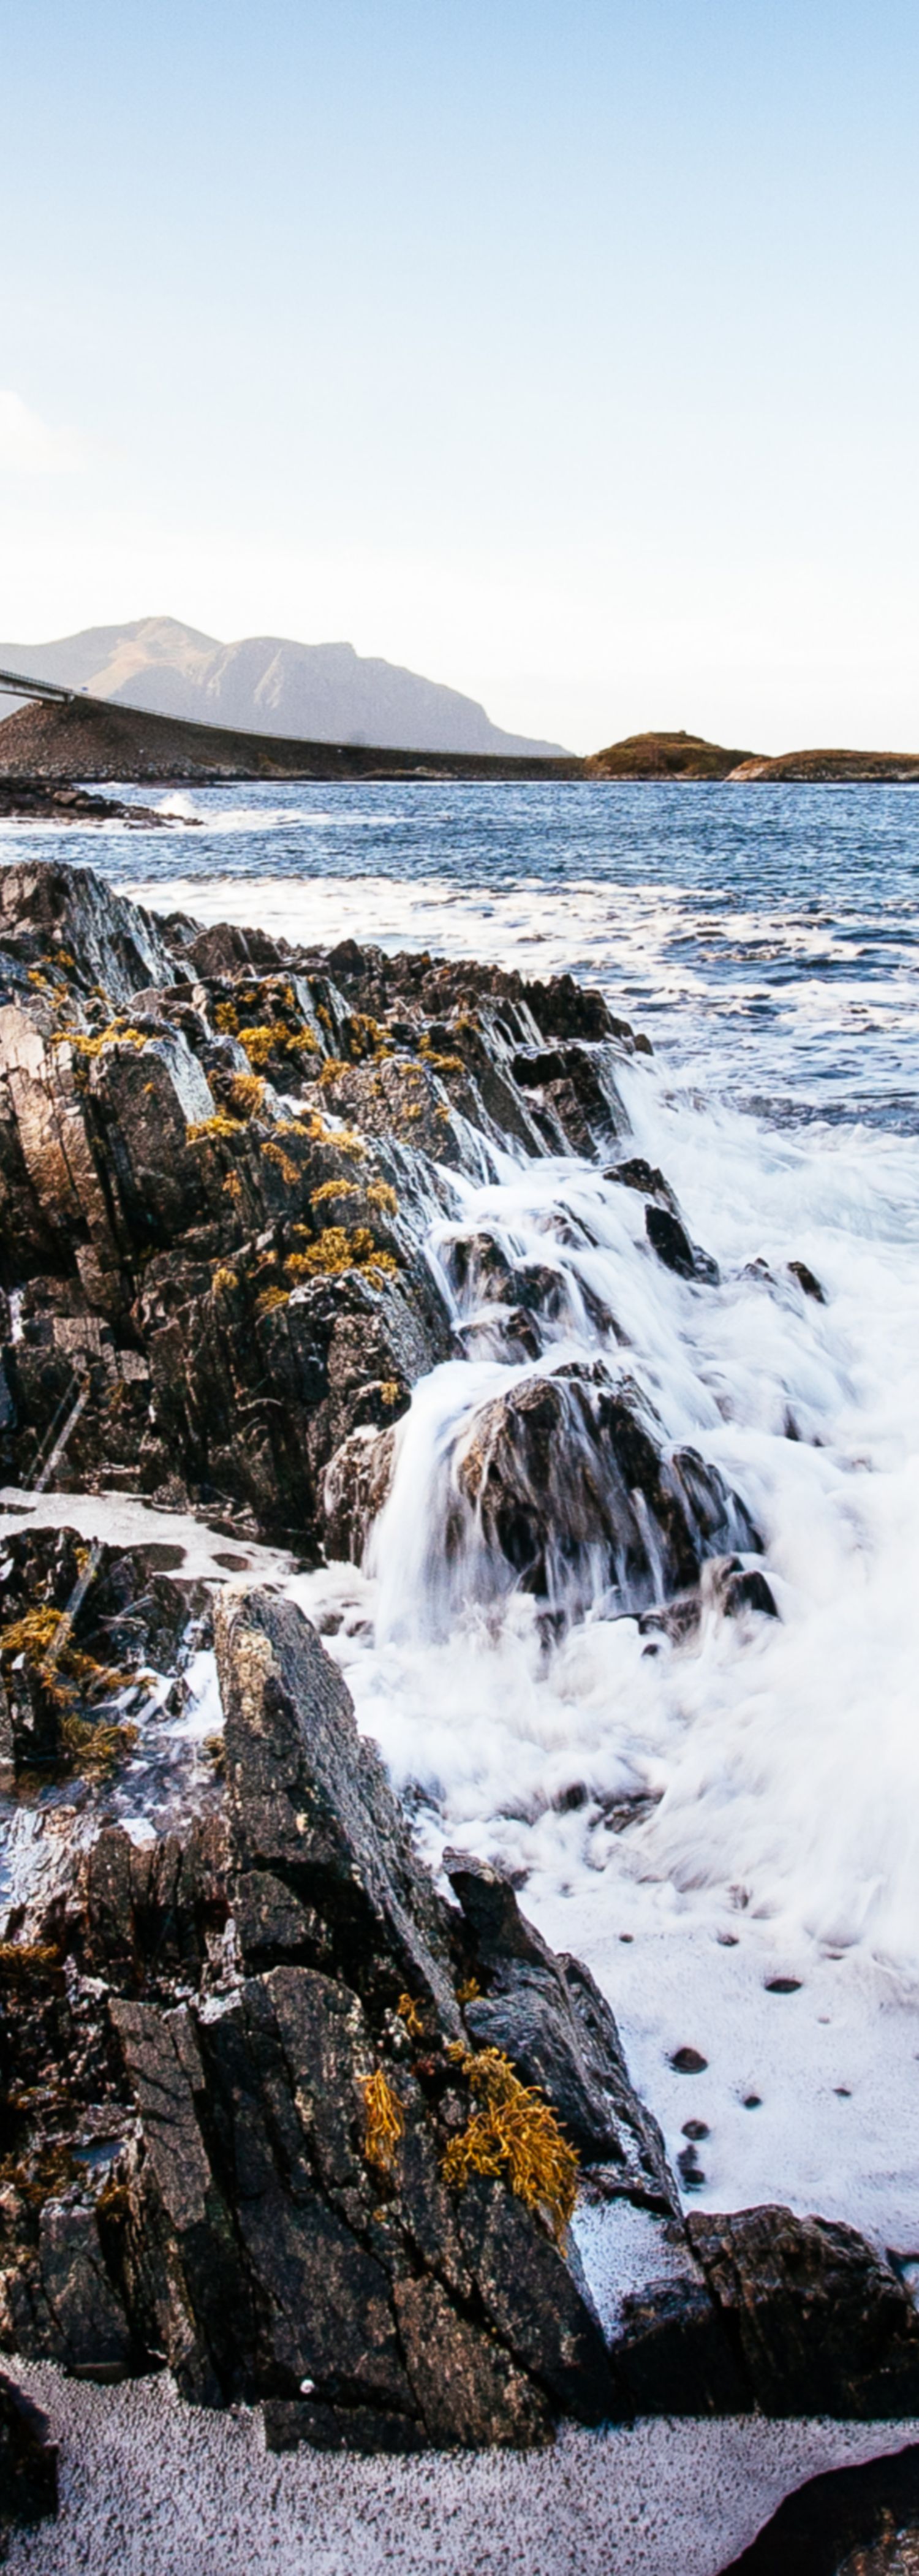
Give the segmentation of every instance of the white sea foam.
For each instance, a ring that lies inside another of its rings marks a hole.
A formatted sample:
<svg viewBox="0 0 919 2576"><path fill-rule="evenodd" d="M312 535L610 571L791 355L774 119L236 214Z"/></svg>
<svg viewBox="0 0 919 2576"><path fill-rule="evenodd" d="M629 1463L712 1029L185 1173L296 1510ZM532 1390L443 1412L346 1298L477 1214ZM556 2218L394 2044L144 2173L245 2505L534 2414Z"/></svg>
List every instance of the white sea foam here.
<svg viewBox="0 0 919 2576"><path fill-rule="evenodd" d="M47 2413L61 2446L61 2517L11 2538L9 2576L181 2576L282 2576L381 2576L394 2565L406 2576L503 2576L519 2568L534 2576L691 2576L716 2576L755 2536L789 2490L829 2469L894 2453L919 2435L916 2424L775 2423L761 2418L645 2422L593 2433L567 2426L553 2448L541 2453L430 2454L408 2459L362 2459L309 2452L266 2458L256 2417L246 2408L216 2414L181 2404L165 2374L109 2389L66 2380L49 2366L11 2364L14 2375Z"/></svg>

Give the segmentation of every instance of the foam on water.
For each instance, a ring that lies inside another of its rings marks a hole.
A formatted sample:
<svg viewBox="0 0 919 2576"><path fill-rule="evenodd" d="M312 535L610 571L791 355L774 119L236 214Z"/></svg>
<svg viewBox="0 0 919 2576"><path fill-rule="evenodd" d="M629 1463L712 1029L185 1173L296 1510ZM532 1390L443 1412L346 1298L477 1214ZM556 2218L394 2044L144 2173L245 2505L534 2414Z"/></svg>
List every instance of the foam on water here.
<svg viewBox="0 0 919 2576"><path fill-rule="evenodd" d="M256 2414L242 2407L215 2414L179 2401L165 2374L106 2388L66 2379L49 2365L7 2362L17 2380L47 2414L61 2449L61 2518L12 2534L8 2562L11 2576L186 2576L353 2576L380 2576L394 2565L406 2576L506 2576L509 2568L549 2576L715 2576L746 2547L789 2490L822 2471L895 2452L919 2435L916 2424L775 2423L761 2418L647 2422L593 2432L567 2425L551 2450L524 2454L496 2451L369 2459L311 2452L265 2457Z"/></svg>

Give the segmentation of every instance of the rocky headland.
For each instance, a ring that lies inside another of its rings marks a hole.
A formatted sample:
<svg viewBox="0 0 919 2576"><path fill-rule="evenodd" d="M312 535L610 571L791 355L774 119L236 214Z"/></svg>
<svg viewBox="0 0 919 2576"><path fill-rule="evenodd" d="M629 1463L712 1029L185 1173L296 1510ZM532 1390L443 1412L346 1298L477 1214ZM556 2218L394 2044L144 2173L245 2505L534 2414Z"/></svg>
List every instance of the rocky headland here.
<svg viewBox="0 0 919 2576"><path fill-rule="evenodd" d="M260 2402L268 2444L374 2449L547 2443L561 2417L592 2425L652 2413L919 2414L919 2316L898 2259L844 2227L769 2206L727 2216L685 2211L658 2128L633 2088L611 2008L582 1963L548 1949L501 1870L456 1852L435 1885L327 1647L285 1589L284 1566L359 1556L392 1482L400 1426L419 1378L479 1336L519 1364L508 1392L484 1400L457 1467L451 1547L473 1522L505 1587L522 1586L551 1624L561 1558L576 1616L580 1565L603 1560L633 1616L686 1633L705 1599L727 1618L775 1615L759 1537L743 1497L691 1448L674 1448L623 1366L547 1364L559 1273L502 1260L492 1237L463 1228L459 1184L506 1156L580 1155L643 1203L647 1255L709 1292L717 1267L689 1235L667 1178L631 1152L620 1070L647 1042L580 985L341 944L327 952L139 910L88 870L41 861L0 870L0 1745L5 1843L0 1957L0 2348L102 2380L165 2367L198 2403ZM202 1580L175 1545L118 1536L112 1494L203 1524L229 1542ZM99 1537L68 1526L60 1495L99 1496ZM432 1217L454 1217L447 1273L424 1256Z"/></svg>
<svg viewBox="0 0 919 2576"><path fill-rule="evenodd" d="M102 825L116 822L133 828L154 829L163 827L165 818L152 808L128 804L114 797L94 795L90 790L65 783L54 783L30 773L26 776L0 775L0 820L56 825Z"/></svg>
<svg viewBox="0 0 919 2576"><path fill-rule="evenodd" d="M727 748L684 731L651 731L627 737L590 756L584 764L586 774L595 779L694 780L723 780L736 773L741 764L755 763L755 756L740 750Z"/></svg>

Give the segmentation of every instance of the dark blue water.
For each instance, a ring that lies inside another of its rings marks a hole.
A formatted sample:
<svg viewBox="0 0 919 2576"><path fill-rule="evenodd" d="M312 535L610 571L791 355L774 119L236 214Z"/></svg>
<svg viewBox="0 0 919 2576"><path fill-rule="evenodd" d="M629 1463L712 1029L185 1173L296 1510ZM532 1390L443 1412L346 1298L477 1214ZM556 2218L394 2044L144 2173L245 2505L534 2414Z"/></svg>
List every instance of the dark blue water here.
<svg viewBox="0 0 919 2576"><path fill-rule="evenodd" d="M155 834L2 832L3 851L63 847L164 909L177 902L211 920L222 912L309 939L351 934L383 943L498 957L531 973L566 967L601 981L691 1079L782 1121L858 1119L912 1131L919 1129L919 792L908 788L395 783L344 786L302 783L194 791L176 798L127 788L126 796L176 813L176 824Z"/></svg>

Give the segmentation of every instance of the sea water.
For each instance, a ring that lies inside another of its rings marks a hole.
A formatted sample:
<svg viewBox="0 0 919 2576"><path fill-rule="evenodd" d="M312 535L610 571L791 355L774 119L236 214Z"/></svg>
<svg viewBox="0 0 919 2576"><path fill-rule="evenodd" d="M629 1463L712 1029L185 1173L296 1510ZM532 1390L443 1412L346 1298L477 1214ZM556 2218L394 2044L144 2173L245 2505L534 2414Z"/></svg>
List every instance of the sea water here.
<svg viewBox="0 0 919 2576"><path fill-rule="evenodd" d="M478 1405L514 1372L480 1344L423 1383L401 1428L395 1487L361 1570L333 1566L294 1584L346 1670L362 1726L377 1737L433 1864L448 1843L498 1857L515 1871L523 1904L555 1943L585 1956L614 2004L634 2073L698 2202L715 2208L776 2199L858 2223L905 2256L919 2253L919 800L907 789L391 783L244 788L145 796L174 826L152 836L3 831L2 856L39 848L89 860L148 904L330 944L341 937L494 960L540 976L569 967L651 1035L655 1055L630 1062L622 1078L635 1151L661 1167L676 1190L692 1236L719 1261L721 1286L683 1283L649 1256L639 1198L572 1160L509 1164L483 1188L464 1183L455 1221L557 1265L563 1288L556 1359L596 1352L584 1287L600 1292L627 1338L628 1365L673 1440L694 1445L742 1496L760 1531L779 1618L725 1622L713 1605L681 1647L653 1641L598 1593L548 1651L530 1599L496 1588L473 1554L458 1585L439 1546L445 1475ZM786 1265L799 1260L817 1275L826 1303L806 1297ZM445 1265L451 1226L440 1219L428 1250ZM688 2078L670 2062L686 2046L706 2062Z"/></svg>

